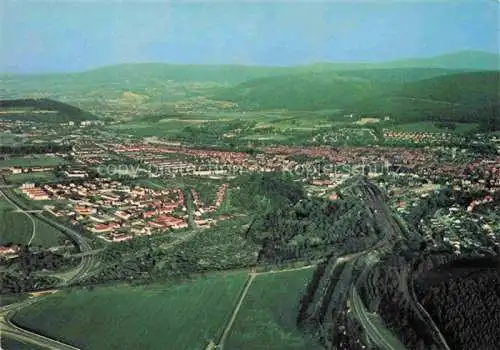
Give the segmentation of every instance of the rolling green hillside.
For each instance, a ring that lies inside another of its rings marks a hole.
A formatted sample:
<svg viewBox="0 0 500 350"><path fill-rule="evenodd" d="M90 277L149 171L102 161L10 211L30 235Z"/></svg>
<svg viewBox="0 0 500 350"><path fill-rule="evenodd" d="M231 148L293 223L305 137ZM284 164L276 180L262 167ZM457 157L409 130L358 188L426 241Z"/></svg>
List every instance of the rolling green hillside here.
<svg viewBox="0 0 500 350"><path fill-rule="evenodd" d="M320 63L313 65L317 68L333 70L350 70L373 69L387 69L410 68L431 68L457 70L476 70L480 71L489 70L500 70L500 56L496 54L479 51L463 51L427 58L409 59L405 59L386 62L368 63Z"/></svg>
<svg viewBox="0 0 500 350"><path fill-rule="evenodd" d="M385 91L381 91L368 98L358 101L348 108L352 112L373 115L391 115L399 121L441 120L463 122L478 122L489 128L500 129L500 120L498 114L500 103L500 72L484 72L464 73L438 77L401 85Z"/></svg>
<svg viewBox="0 0 500 350"><path fill-rule="evenodd" d="M157 63L123 64L104 67L80 73L27 75L0 74L0 96L4 99L50 99L76 106L93 114L112 119L132 119L145 115L168 113L178 110L210 111L232 110L233 106L222 101L232 101L238 103L241 109L252 110L280 109L317 111L323 109L332 109L363 113L385 113L410 115L409 120L420 114L441 114L449 110L452 100L430 97L433 86L405 87L414 82L458 73L490 71L498 66L500 56L482 52L467 51L432 58L404 60L378 63L322 63L289 67L269 67L226 65L184 65ZM459 113L468 105L468 114L477 109L480 101L476 94L473 103L461 103ZM452 94L461 99L462 92L453 90ZM81 112L62 113L63 115L79 116ZM402 85L405 92L395 93ZM88 114L82 119L90 119Z"/></svg>
<svg viewBox="0 0 500 350"><path fill-rule="evenodd" d="M86 93L95 92L99 95L105 95L108 91L128 89L132 90L158 87L168 82L186 83L201 82L217 84L233 85L254 79L292 74L333 71L386 69L409 68L426 68L460 70L499 70L500 56L484 52L466 51L430 58L405 60L377 63L322 63L290 67L270 67L231 65L188 65L157 63L122 64L104 67L80 73L24 75L14 74L0 74L0 92L3 97L17 97L17 94L29 94L38 93L52 95L62 94L71 95L72 92Z"/></svg>
<svg viewBox="0 0 500 350"><path fill-rule="evenodd" d="M397 121L406 122L428 120L440 120L470 122L477 122L498 128L495 123L498 117L500 78L500 72L496 71L460 73L437 69L396 69L392 70L378 70L310 73L266 78L249 81L232 88L223 89L212 98L236 102L243 109L264 110L269 109L312 110L341 108L346 113L352 113L375 116L390 115Z"/></svg>
<svg viewBox="0 0 500 350"><path fill-rule="evenodd" d="M491 53L478 51L461 51L463 52L452 53L429 58L419 59L411 59L394 61L388 63L392 68L403 67L424 67L435 68L458 69L490 70L500 70L500 55Z"/></svg>
<svg viewBox="0 0 500 350"><path fill-rule="evenodd" d="M71 121L94 120L98 118L94 115L78 108L65 103L48 99L17 99L13 100L0 100L0 119L19 120L24 120L48 122L62 122Z"/></svg>
<svg viewBox="0 0 500 350"><path fill-rule="evenodd" d="M249 81L232 88L224 89L217 93L212 98L220 100L225 100L237 103L241 109L257 110L276 109L307 110L313 110L342 107L346 103L353 102L357 99L368 96L376 91L374 85L370 80L351 76L343 76L333 72L323 72L281 76L258 79Z"/></svg>
<svg viewBox="0 0 500 350"><path fill-rule="evenodd" d="M238 103L241 109L275 109L312 110L349 107L357 101L377 95L384 91L388 91L401 84L417 81L428 78L457 73L455 70L415 68L408 69L378 69L370 70L338 71L334 72L328 71L279 76L251 80L230 88L221 89L212 98L219 100L225 100Z"/></svg>

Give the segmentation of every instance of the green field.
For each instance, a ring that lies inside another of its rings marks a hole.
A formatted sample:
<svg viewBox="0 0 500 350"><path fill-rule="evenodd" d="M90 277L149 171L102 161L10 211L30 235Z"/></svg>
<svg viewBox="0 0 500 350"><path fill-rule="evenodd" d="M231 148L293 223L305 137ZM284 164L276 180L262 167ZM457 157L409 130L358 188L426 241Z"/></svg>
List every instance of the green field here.
<svg viewBox="0 0 500 350"><path fill-rule="evenodd" d="M0 160L0 168L5 167L34 167L41 166L39 167L48 166L55 166L66 163L63 158L52 156L40 156L36 157L32 156L30 157L15 157L5 160Z"/></svg>
<svg viewBox="0 0 500 350"><path fill-rule="evenodd" d="M223 329L235 305L247 277L245 272L236 274L218 275L200 278L186 283L166 287L161 285L100 287L91 291L74 290L65 294L55 294L40 302L18 312L13 318L16 323L25 327L84 349L156 349L163 350L174 349L203 349L211 339L216 339Z"/></svg>
<svg viewBox="0 0 500 350"><path fill-rule="evenodd" d="M35 345L31 343L26 343L4 336L1 339L1 347L2 349L11 350L41 350L45 349L45 348Z"/></svg>
<svg viewBox="0 0 500 350"><path fill-rule="evenodd" d="M319 349L313 341L304 337L296 327L296 318L298 313L299 301L315 269L308 269L272 274L260 275L255 278L243 303L225 345L226 349L249 349L284 350L301 349L306 350Z"/></svg>
<svg viewBox="0 0 500 350"><path fill-rule="evenodd" d="M28 298L28 295L26 294L12 294L8 295L0 295L0 306L3 306L20 302Z"/></svg>
<svg viewBox="0 0 500 350"><path fill-rule="evenodd" d="M32 172L30 173L12 174L5 176L7 182L13 184L21 184L27 182L32 182L43 183L52 181L57 179L53 172Z"/></svg>
<svg viewBox="0 0 500 350"><path fill-rule="evenodd" d="M31 239L33 231L33 223L28 216L20 212L14 212L15 208L9 203L0 197L0 244L5 244L9 243L16 244L27 244ZM43 221L33 218L35 225L35 236L31 244L34 246L50 247L59 245L63 243L65 236L57 230Z"/></svg>

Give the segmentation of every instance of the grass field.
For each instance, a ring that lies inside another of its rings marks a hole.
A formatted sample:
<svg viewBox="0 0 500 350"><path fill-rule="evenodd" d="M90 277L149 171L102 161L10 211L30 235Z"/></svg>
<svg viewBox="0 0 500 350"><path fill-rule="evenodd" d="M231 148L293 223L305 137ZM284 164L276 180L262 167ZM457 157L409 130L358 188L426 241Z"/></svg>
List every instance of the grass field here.
<svg viewBox="0 0 500 350"><path fill-rule="evenodd" d="M283 350L302 349L306 350L319 349L313 341L304 337L296 327L296 319L301 296L313 274L313 269L309 269L272 274L260 275L255 278L243 303L225 345L226 349L250 349Z"/></svg>
<svg viewBox="0 0 500 350"><path fill-rule="evenodd" d="M7 350L41 350L45 349L45 348L35 345L31 343L27 343L21 342L17 340L3 336L0 343L1 344L1 348Z"/></svg>
<svg viewBox="0 0 500 350"><path fill-rule="evenodd" d="M25 294L12 294L10 295L1 295L0 298L0 306L3 306L20 302L27 299L29 295Z"/></svg>
<svg viewBox="0 0 500 350"><path fill-rule="evenodd" d="M51 172L31 172L33 173L11 174L5 177L7 182L13 184L21 184L27 182L36 182L43 183L52 181L58 178Z"/></svg>
<svg viewBox="0 0 500 350"><path fill-rule="evenodd" d="M5 167L26 167L47 166L54 166L66 163L62 158L50 156L40 156L36 157L32 156L30 157L15 157L5 160L0 160L0 168Z"/></svg>
<svg viewBox="0 0 500 350"><path fill-rule="evenodd" d="M33 223L26 215L20 212L14 212L15 208L9 203L0 197L0 244L12 243L13 244L26 244L31 240L33 229ZM59 245L64 241L65 236L54 228L46 223L35 218L33 218L36 227L35 236L31 244L34 246L50 247Z"/></svg>
<svg viewBox="0 0 500 350"><path fill-rule="evenodd" d="M84 349L157 349L161 350L194 349L202 349L223 330L247 278L246 272L237 274L217 275L198 279L185 283L166 287L159 285L133 287L129 286L101 287L92 291L74 290L66 294L56 294L17 313L14 317L15 322L25 327Z"/></svg>

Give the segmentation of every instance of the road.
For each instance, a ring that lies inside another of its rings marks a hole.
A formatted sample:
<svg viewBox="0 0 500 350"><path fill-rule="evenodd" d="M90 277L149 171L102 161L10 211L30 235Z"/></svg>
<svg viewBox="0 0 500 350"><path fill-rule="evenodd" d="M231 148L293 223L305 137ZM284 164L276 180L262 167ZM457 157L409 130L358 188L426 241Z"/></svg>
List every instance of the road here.
<svg viewBox="0 0 500 350"><path fill-rule="evenodd" d="M11 322L11 318L15 311L33 304L43 298L40 297L32 297L25 301L0 308L0 328L3 336L10 338L15 339L24 343L31 343L43 348L57 350L78 350L80 349L53 339L48 338L33 332L20 328Z"/></svg>
<svg viewBox="0 0 500 350"><path fill-rule="evenodd" d="M371 318L371 316L376 316L368 313L354 285L351 288L350 298L353 312L357 317L365 331L367 335L375 344L383 349L392 350L406 350L405 346L382 325L382 322L374 322Z"/></svg>
<svg viewBox="0 0 500 350"><path fill-rule="evenodd" d="M414 279L410 277L410 279L406 274L406 283L405 285L409 291L409 298L413 303L416 308L416 312L420 314L421 318L431 327L435 335L438 339L438 341L445 350L451 350L446 340L430 315L424 307L420 303L416 295L414 284ZM411 282L408 284L408 278Z"/></svg>
<svg viewBox="0 0 500 350"><path fill-rule="evenodd" d="M51 218L47 217L35 212L31 214L36 218L47 223L60 231L72 240L78 248L81 253L92 251L92 248L86 239L78 232L62 224ZM96 263L95 256L91 254L83 256L80 265L75 270L75 275L71 279L67 281L67 284L74 282L85 277ZM33 209L27 208L26 204L21 202L16 199L16 195L4 188L0 188L0 193L13 205L21 211L28 211ZM0 176L0 185L2 182L4 177Z"/></svg>
<svg viewBox="0 0 500 350"><path fill-rule="evenodd" d="M384 236L382 240L359 258L364 260L365 268L351 286L350 300L353 305L353 310L369 338L379 346L385 349L405 349L404 345L387 329L379 316L368 312L356 290L356 286L363 283L374 261L385 252L391 251L393 242L401 240L418 238L415 233L411 233L400 218L389 209L380 193L374 185L363 180L358 180L346 189L352 194L357 196L368 202L373 207L372 213L378 226L386 228L384 232ZM419 303L413 288L413 279L408 277L408 271L403 268L400 277L400 287L416 315L422 319L431 327L436 338L435 343L445 350L450 350L446 342L440 331L427 312Z"/></svg>
<svg viewBox="0 0 500 350"><path fill-rule="evenodd" d="M21 213L22 213L28 217L32 223L32 232L30 240L28 242L28 247L32 242L36 235L36 223L32 216L26 211L23 210L12 201L6 196L1 191L0 193L5 200L15 208L14 212Z"/></svg>
<svg viewBox="0 0 500 350"><path fill-rule="evenodd" d="M0 329L2 334L22 342L28 342L50 349L78 349L76 348L20 328L13 324L10 320L15 311L32 304L35 301L31 298L26 301L13 305L12 308L5 309L5 308L0 309L1 314L0 323ZM36 218L43 221L57 229L70 238L78 248L81 253L91 252L92 248L86 239L78 232L60 223L37 212L32 212L31 215L25 212L32 210L23 203L17 200L15 195L9 189L1 185L5 184L3 176L0 176L0 193L6 200L20 211L29 216L33 222L33 233L35 233L36 226L32 215ZM94 254L89 254L81 257L81 262L69 275L65 274L67 276L61 285L68 285L86 277L93 268L97 261ZM33 235L30 244L34 236Z"/></svg>

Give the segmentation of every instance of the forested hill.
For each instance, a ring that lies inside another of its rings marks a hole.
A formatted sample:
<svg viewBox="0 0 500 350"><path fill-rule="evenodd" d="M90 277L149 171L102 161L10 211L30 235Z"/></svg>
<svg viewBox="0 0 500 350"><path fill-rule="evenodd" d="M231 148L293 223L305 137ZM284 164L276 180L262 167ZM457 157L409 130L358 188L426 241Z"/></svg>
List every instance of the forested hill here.
<svg viewBox="0 0 500 350"><path fill-rule="evenodd" d="M50 99L13 99L11 100L0 100L0 111L2 111L0 118L14 120L25 120L45 122L62 122L73 121L94 120L98 119L97 116L71 105Z"/></svg>
<svg viewBox="0 0 500 350"><path fill-rule="evenodd" d="M372 115L392 115L396 120L405 121L438 120L443 121L468 122L480 123L489 128L500 129L500 118L499 114L500 100L500 72L496 71L488 72L472 72L447 75L399 85L385 91L381 91L369 97L360 100L348 107L351 112Z"/></svg>
<svg viewBox="0 0 500 350"><path fill-rule="evenodd" d="M460 72L437 69L393 69L391 70L376 70L333 72L322 72L281 76L251 80L232 88L223 89L212 98L236 102L243 109L263 110L268 109L309 110L340 109L347 113L356 113L366 115L390 115L399 121L440 120L482 122L492 124L496 121L499 102L500 72L496 71L476 72Z"/></svg>
<svg viewBox="0 0 500 350"><path fill-rule="evenodd" d="M417 68L404 68L400 69L367 69L340 71L318 70L313 72L276 76L250 80L236 86L222 89L212 97L216 99L237 102L242 109L267 109L280 108L302 110L329 109L334 108L344 108L359 100L377 95L382 92L389 91L400 85L417 81L462 72L456 70Z"/></svg>
<svg viewBox="0 0 500 350"><path fill-rule="evenodd" d="M331 107L339 107L339 104L348 102L364 96L369 96L375 92L375 86L370 80L353 76L340 75L335 72L312 73L263 78L249 81L232 88L224 89L217 93L212 98L220 100L225 100L235 102L243 109L259 110L276 109L310 110L325 109Z"/></svg>

